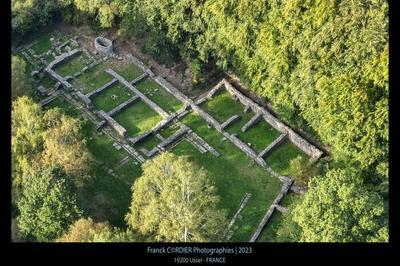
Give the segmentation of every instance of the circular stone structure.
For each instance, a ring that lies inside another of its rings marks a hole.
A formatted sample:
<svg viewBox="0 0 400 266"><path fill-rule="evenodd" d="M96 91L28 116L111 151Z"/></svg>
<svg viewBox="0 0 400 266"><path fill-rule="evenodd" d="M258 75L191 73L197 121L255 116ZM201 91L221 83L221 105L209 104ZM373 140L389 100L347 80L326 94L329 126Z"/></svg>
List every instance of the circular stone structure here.
<svg viewBox="0 0 400 266"><path fill-rule="evenodd" d="M102 37L99 37L95 38L95 46L96 50L103 54L107 55L111 55L113 52L113 50L112 41L106 38Z"/></svg>

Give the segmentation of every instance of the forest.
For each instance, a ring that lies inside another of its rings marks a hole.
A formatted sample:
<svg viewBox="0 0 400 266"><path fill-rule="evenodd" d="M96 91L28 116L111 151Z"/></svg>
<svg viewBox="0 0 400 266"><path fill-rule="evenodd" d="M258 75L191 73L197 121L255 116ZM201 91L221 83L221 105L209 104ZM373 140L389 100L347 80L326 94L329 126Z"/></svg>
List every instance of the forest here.
<svg viewBox="0 0 400 266"><path fill-rule="evenodd" d="M389 90L388 73L388 2L383 0L323 0L266 1L262 0L165 0L161 1L141 0L12 0L12 41L18 43L41 29L61 22L73 25L89 25L95 33L107 29L117 30L119 38L129 41L138 37L147 40L141 49L159 62L167 64L183 61L188 63L193 74L193 87L205 81L210 65L221 71L234 72L247 87L268 101L281 120L308 134L324 145L329 152L329 167L309 180L307 193L290 211L278 231L279 241L288 242L388 242L389 165L388 160L389 144L388 97ZM75 127L73 120L56 111L43 112L27 98L29 86L21 73L22 62L12 58L12 90L13 102L12 133L13 213L20 216L21 230L28 233L32 240L46 241L71 239L75 229L83 232L90 227L92 234L81 241L118 241L141 240L159 220L146 221L136 212L138 207L147 204L145 198L133 199L130 214L125 217L131 228L126 231L83 218L71 191L78 190L89 179L88 168L93 159L83 148L78 136L79 126ZM210 221L211 231L193 236L193 241L206 241L222 218L218 217ZM160 228L156 240L177 240L176 236L167 229ZM33 220L33 208L42 200L47 204L39 220ZM61 159L54 150L64 149L69 156ZM60 221L58 213L68 212L67 219ZM57 138L65 138L66 145L60 147ZM134 183L140 189L150 180ZM217 201L211 194L209 201L211 205ZM34 117L42 122L32 124ZM27 179L40 181L33 185ZM50 208L57 208L56 213L50 213ZM149 168L144 175L151 175ZM69 202L65 207L60 201Z"/></svg>

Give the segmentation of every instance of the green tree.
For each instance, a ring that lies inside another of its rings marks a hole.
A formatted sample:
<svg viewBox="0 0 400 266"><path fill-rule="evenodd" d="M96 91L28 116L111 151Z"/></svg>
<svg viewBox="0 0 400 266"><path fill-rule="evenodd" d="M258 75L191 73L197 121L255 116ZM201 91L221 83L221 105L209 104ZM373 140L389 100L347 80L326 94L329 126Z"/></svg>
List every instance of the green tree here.
<svg viewBox="0 0 400 266"><path fill-rule="evenodd" d="M80 218L71 225L66 233L56 240L58 242L127 242L138 241L137 234L135 234L129 230L125 231L111 226L106 222L102 222L96 223L90 218Z"/></svg>
<svg viewBox="0 0 400 266"><path fill-rule="evenodd" d="M42 168L33 175L29 177L29 181L25 183L21 198L18 202L18 206L20 213L18 220L18 225L21 232L28 237L33 237L39 241L50 241L62 235L72 222L76 220L82 213L80 209L77 205L77 200L68 181L68 179L60 168L56 166Z"/></svg>
<svg viewBox="0 0 400 266"><path fill-rule="evenodd" d="M18 97L25 95L30 95L31 93L31 84L27 77L26 70L26 62L18 56L12 56L11 67L11 79L12 77L11 83L12 87L11 88L11 92L12 100L14 100Z"/></svg>
<svg viewBox="0 0 400 266"><path fill-rule="evenodd" d="M321 176L312 178L309 183L309 188L303 199L293 210L293 221L297 223L301 229L301 241L308 242L384 242L388 241L388 232L387 205L379 194L366 189L362 179L355 171L339 169L335 169L327 172L326 176Z"/></svg>
<svg viewBox="0 0 400 266"><path fill-rule="evenodd" d="M190 242L194 241L199 242L217 240L225 224L225 212L216 208L220 198L216 194L215 188L211 182L207 177L205 172L188 161L185 157L181 157L168 153L164 153L150 161L146 161L143 165L143 174L134 184L132 188L133 192L132 201L129 212L126 216L126 220L129 227L143 234L153 236L157 241L186 242Z"/></svg>

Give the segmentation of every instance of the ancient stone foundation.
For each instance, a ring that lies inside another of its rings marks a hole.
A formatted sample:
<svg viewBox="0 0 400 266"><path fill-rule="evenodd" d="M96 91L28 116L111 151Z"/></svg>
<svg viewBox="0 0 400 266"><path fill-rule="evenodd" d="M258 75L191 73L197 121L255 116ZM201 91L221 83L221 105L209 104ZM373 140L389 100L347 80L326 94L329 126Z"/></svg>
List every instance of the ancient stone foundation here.
<svg viewBox="0 0 400 266"><path fill-rule="evenodd" d="M112 55L113 51L113 48L112 41L106 38L102 37L97 37L94 42L96 50L102 54L105 55L109 56Z"/></svg>

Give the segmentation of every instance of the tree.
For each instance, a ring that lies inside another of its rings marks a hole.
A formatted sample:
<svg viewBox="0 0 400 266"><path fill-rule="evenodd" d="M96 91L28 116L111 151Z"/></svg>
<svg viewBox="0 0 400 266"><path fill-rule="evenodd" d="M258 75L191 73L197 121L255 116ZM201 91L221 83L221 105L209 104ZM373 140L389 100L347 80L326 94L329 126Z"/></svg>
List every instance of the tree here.
<svg viewBox="0 0 400 266"><path fill-rule="evenodd" d="M29 182L25 182L21 197L18 202L18 206L20 213L18 220L18 225L21 232L29 238L33 237L39 241L50 241L62 235L72 222L76 220L83 213L77 205L77 200L67 177L60 167L54 166L42 168L31 176Z"/></svg>
<svg viewBox="0 0 400 266"><path fill-rule="evenodd" d="M293 210L293 221L297 223L301 229L301 241L306 242L374 242L384 242L388 241L388 232L387 205L378 193L367 190L363 183L363 179L353 170L334 169L327 172L326 176L321 176L312 178L309 183L309 189L302 200Z"/></svg>
<svg viewBox="0 0 400 266"><path fill-rule="evenodd" d="M143 165L143 174L140 178L136 180L132 188L133 192L132 200L129 213L126 216L126 220L129 227L138 231L143 234L150 235L158 241L185 242L197 241L199 242L216 240L224 227L225 223L225 212L221 210L217 209L219 198L216 194L215 188L209 179L208 179L204 170L200 169L190 162L185 157L181 157L168 153L163 153L152 160L146 161Z"/></svg>
<svg viewBox="0 0 400 266"><path fill-rule="evenodd" d="M62 236L55 241L58 242L130 242L138 240L138 235L129 230L125 231L111 226L106 222L102 222L96 223L90 218L81 218L76 221L70 226L68 231Z"/></svg>
<svg viewBox="0 0 400 266"><path fill-rule="evenodd" d="M45 112L42 110L41 106L35 103L29 98L25 96L19 98L13 102L12 111L12 158L13 196L17 197L22 188L24 177L30 175L43 165L50 165L57 163L66 172L68 177L72 179L77 187L80 187L90 179L90 171L91 163L94 160L91 155L87 150L80 134L81 125L78 120L67 116L58 109L51 109Z"/></svg>
<svg viewBox="0 0 400 266"><path fill-rule="evenodd" d="M11 75L11 79L12 77L11 84L12 85L11 90L12 100L14 100L18 97L25 95L30 95L31 93L31 84L27 77L26 72L26 62L18 56L12 56Z"/></svg>
<svg viewBox="0 0 400 266"><path fill-rule="evenodd" d="M91 154L87 151L84 140L83 140L80 132L81 128L81 124L75 119L63 114L59 108L54 108L49 110L44 114L43 119L48 128L43 134L44 139L42 157L44 163L57 163L62 166L67 175L74 178L74 182L77 187L82 187L86 182L90 180L91 175L90 173L92 164L94 160Z"/></svg>
<svg viewBox="0 0 400 266"><path fill-rule="evenodd" d="M291 160L290 161L290 169L291 175L296 181L302 185L306 185L310 177L316 175L317 169L318 168L313 168L311 164L305 160L302 156L298 156L297 157Z"/></svg>

